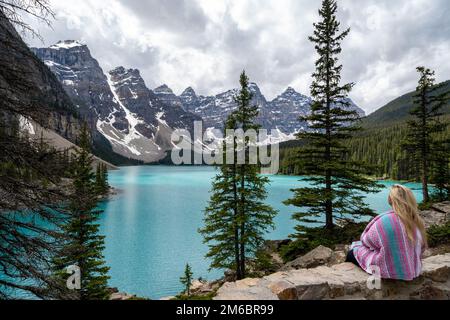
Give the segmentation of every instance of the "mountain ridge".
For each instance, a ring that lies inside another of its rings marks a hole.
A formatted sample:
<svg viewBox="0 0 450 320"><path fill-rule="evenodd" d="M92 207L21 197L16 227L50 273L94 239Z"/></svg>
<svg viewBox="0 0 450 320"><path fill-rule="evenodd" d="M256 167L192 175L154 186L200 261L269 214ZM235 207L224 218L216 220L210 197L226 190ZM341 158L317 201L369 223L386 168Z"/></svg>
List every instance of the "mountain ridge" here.
<svg viewBox="0 0 450 320"><path fill-rule="evenodd" d="M309 97L296 91L293 87L289 87L279 95L272 100L267 100L256 83L252 82L249 85L249 90L253 95L252 104L260 107L260 113L256 121L267 129L278 129L286 134L293 134L303 129L307 129L307 124L298 121L299 117L308 114L313 100ZM172 89L166 85L163 85L154 90L159 90L163 87L165 92L163 96L170 96L170 99L174 105L181 105L188 111L196 114L202 117L207 128L216 128L223 129L223 124L227 116L237 108L233 97L237 95L239 89L235 88L213 95L208 96L198 95L192 87L188 87L178 96L174 94ZM351 99L346 99L352 109L356 110L361 116L365 116L365 112L354 103Z"/></svg>
<svg viewBox="0 0 450 320"><path fill-rule="evenodd" d="M175 108L168 107L158 99L157 95L146 87L138 69L127 69L120 67L105 73L98 62L91 54L89 48L85 45L73 40L65 40L47 48L31 48L34 52L50 69L58 78L63 87L74 103L82 116L89 124L91 128L95 128L101 137L106 139L111 145L114 152L124 157L146 162L154 162L163 158L166 152L172 149L170 138L173 129L184 129L193 130L193 122L201 119L184 111L181 107Z"/></svg>
<svg viewBox="0 0 450 320"><path fill-rule="evenodd" d="M410 118L409 112L413 105L413 95L415 94L415 90L414 90L397 97L366 117L363 121L363 126L367 128L375 128L391 126L404 123ZM450 80L442 82L436 85L442 85L442 88L436 93L450 92ZM450 115L450 99L444 109L444 114Z"/></svg>
<svg viewBox="0 0 450 320"><path fill-rule="evenodd" d="M177 129L186 129L192 134L194 129L194 121L203 121L203 131L210 132L214 129L222 129L227 117L238 107L235 98L239 91L237 87L213 96L198 95L192 87L187 87L180 95L176 95L170 87L165 84L153 89L148 88L139 70L120 66L108 72L104 72L99 63L92 55L87 45L75 40L64 40L46 48L32 48L33 52L39 57L56 76L81 115L97 133L96 138L110 145L114 152L123 157L149 163L157 162L166 157L174 146L171 140L171 133ZM300 116L308 115L313 100L289 87L273 100L267 100L256 83L251 82L248 89L253 93L252 104L258 107L260 112L256 120L264 129L271 130L280 135L282 140L291 140L299 130L308 130L308 123L299 121ZM348 107L363 115L364 111L348 98Z"/></svg>

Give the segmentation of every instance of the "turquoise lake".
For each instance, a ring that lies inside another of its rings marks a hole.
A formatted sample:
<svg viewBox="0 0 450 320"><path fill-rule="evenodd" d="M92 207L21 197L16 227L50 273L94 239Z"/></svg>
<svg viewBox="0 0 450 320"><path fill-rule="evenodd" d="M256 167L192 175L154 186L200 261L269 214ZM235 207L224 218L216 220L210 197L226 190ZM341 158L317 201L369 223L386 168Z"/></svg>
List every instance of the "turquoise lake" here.
<svg viewBox="0 0 450 320"><path fill-rule="evenodd" d="M208 272L209 261L204 258L207 248L197 230L202 226L203 210L208 203L212 179L217 173L213 167L183 167L143 166L141 167L127 167L109 173L110 184L120 190L119 194L102 204L101 231L106 237L105 257L110 270L110 285L126 292L153 299L175 295L182 290L179 279L187 262L192 266L195 278L218 279L224 274L220 271ZM279 211L276 221L276 229L267 235L267 239L285 239L292 233L295 222L291 220L291 215L295 212L296 208L286 206L281 203L292 196L290 189L300 186L299 178L287 176L272 176L267 202ZM374 210L382 214L390 209L387 200L389 187L396 182L387 181L382 183L386 186L380 193L368 195L367 201ZM407 184L415 193L420 202L421 194L418 184Z"/></svg>

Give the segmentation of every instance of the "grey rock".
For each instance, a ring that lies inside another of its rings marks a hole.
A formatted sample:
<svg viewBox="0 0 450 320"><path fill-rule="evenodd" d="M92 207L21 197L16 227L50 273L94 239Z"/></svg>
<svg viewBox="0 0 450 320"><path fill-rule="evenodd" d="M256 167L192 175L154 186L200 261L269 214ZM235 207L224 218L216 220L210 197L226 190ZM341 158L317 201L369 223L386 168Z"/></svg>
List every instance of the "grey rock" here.
<svg viewBox="0 0 450 320"><path fill-rule="evenodd" d="M450 201L445 201L447 202L438 203L433 205L432 208L433 209L440 212L448 214L447 215L447 217L450 213Z"/></svg>
<svg viewBox="0 0 450 320"><path fill-rule="evenodd" d="M112 293L110 297L110 300L115 301L124 301L134 299L138 296L134 295L132 295L125 293L117 292L119 293Z"/></svg>
<svg viewBox="0 0 450 320"><path fill-rule="evenodd" d="M426 228L430 228L432 226L439 226L443 225L449 221L449 214L441 211L431 210L424 210L426 211L421 211L420 214L423 219L425 223ZM434 206L444 207L438 204Z"/></svg>
<svg viewBox="0 0 450 320"><path fill-rule="evenodd" d="M270 130L278 129L282 134L287 135L293 138L293 134L302 130L308 130L308 123L299 121L299 117L308 115L311 109L312 99L295 91L294 89L290 87L280 95L271 101L267 101L256 83L250 83L249 89L253 96L251 104L258 107L260 112L257 121L263 128ZM223 129L223 124L230 113L237 109L237 105L234 98L239 93L239 89L232 89L214 96L197 96L194 90L189 87L182 94L176 102L177 104L181 101L184 109L203 117L206 128L212 128ZM364 116L364 111L357 106L348 98L344 107L357 111L359 115ZM171 101L175 99L166 88L163 88L164 94L170 97Z"/></svg>
<svg viewBox="0 0 450 320"><path fill-rule="evenodd" d="M48 67L54 73L77 108L77 110L88 123L95 135L94 139L106 139L116 153L128 158L149 162L154 162L166 157L166 152L174 148L169 138L175 129L185 129L192 133L195 121L201 121L201 118L184 110L180 103L176 105L159 97L165 92L167 97L174 97L173 92L166 86L158 89L157 94L147 88L138 70L119 67L105 75L98 62L91 54L87 46L76 41L69 41L60 42L48 48L33 48L34 52Z"/></svg>
<svg viewBox="0 0 450 320"><path fill-rule="evenodd" d="M293 261L286 264L281 270L301 269L308 268L313 268L321 265L325 265L329 263L333 257L333 251L329 248L323 246L319 246L310 252L305 255L298 258Z"/></svg>
<svg viewBox="0 0 450 320"><path fill-rule="evenodd" d="M310 269L303 269L280 272L258 279L247 279L235 282L225 283L217 292L216 300L295 300L344 299L448 299L450 290L450 276L448 272L450 265L450 253L428 258L423 261L423 275L412 282L383 280L381 290L369 290L367 286L369 275L353 264L345 263L330 267L322 266Z"/></svg>

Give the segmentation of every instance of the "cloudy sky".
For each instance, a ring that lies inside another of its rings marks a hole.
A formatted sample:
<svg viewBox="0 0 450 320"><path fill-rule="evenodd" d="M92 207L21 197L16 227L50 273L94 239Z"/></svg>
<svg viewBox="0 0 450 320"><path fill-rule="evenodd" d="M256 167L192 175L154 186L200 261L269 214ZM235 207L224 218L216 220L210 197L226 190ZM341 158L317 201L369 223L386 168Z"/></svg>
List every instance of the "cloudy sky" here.
<svg viewBox="0 0 450 320"><path fill-rule="evenodd" d="M318 19L317 11L321 1L315 0L112 0L105 1L90 0L51 0L56 16L52 30L41 23L30 21L43 37L44 43L36 39L28 39L31 46L47 46L64 39L75 39L87 44L105 71L120 65L140 69L148 87L153 88L164 83L168 85L179 95L189 85L202 95L216 94L236 86L240 70L246 69L252 81L257 82L266 98L273 99L290 85L301 93L308 94L315 57L314 47L306 40L312 32L312 23ZM398 96L414 89L417 81L416 66L425 65L436 70L438 81L450 79L450 0L339 0L339 13L343 27L352 27L351 35L344 41L341 59L344 66L343 81L357 82L351 96L366 112L371 112Z"/></svg>

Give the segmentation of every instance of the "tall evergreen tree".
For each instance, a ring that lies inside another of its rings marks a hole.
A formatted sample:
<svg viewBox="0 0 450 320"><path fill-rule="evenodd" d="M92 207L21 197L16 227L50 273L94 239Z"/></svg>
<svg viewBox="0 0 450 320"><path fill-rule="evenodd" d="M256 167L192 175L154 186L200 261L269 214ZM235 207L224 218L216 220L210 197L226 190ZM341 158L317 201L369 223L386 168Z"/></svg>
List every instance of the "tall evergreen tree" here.
<svg viewBox="0 0 450 320"><path fill-rule="evenodd" d="M107 194L110 187L108 181L107 169L106 165L100 162L97 165L95 177L96 192L97 191L99 195L105 195Z"/></svg>
<svg viewBox="0 0 450 320"><path fill-rule="evenodd" d="M292 190L295 196L284 203L308 209L293 215L300 223L296 228L299 239L311 228L311 224L318 225L325 224L326 230L333 230L336 218L348 218L372 213L364 202L363 193L375 192L378 185L364 176L371 170L365 163L350 159L349 155L348 142L354 132L361 129L357 124L360 119L358 113L349 109L347 96L354 84L340 84L342 67L338 62L338 55L341 51L341 42L349 34L350 28L340 33L340 22L336 20L337 4L335 0L323 0L322 6L319 12L322 21L314 24L314 35L309 38L315 45L319 58L316 62L311 91L314 102L311 108L311 114L299 120L311 122L311 130L299 133L297 137L305 143L305 147L301 148L297 158L302 166L302 173L307 176L302 180L308 182L310 186Z"/></svg>
<svg viewBox="0 0 450 320"><path fill-rule="evenodd" d="M415 170L422 183L423 201L426 203L430 201L430 196L429 187L432 161L435 151L433 147L436 140L436 135L445 131L446 125L439 119L442 114L442 109L446 103L446 94L436 94L436 91L440 89L442 85L435 85L434 71L424 67L418 67L417 71L421 74L414 98L414 106L410 113L413 119L408 122L409 131L405 140L403 146L408 153L408 157L413 159Z"/></svg>
<svg viewBox="0 0 450 320"><path fill-rule="evenodd" d="M199 232L203 234L205 242L209 244L209 251L207 257L212 259L211 268L224 268L236 271L236 279L245 278L247 274L246 265L248 259L253 257L264 241L264 235L273 225L273 219L276 214L275 210L263 202L267 197L266 186L269 182L268 178L259 175L260 166L250 162L250 146L253 142L246 137L234 137L232 150L227 150L227 145L224 144L223 153L225 159L232 151L233 155L233 163L225 163L220 166L220 171L214 180L211 199L205 211L204 226ZM240 78L241 89L236 99L239 108L229 116L225 128L234 130L241 129L245 131L259 128L253 123L258 113L257 108L250 105L252 96L249 90L249 80L244 71ZM245 154L245 162L238 161L238 148Z"/></svg>
<svg viewBox="0 0 450 320"><path fill-rule="evenodd" d="M100 163L98 164L97 164L95 176L95 181L96 191L100 194L102 194L103 190L102 174L102 170L101 163Z"/></svg>
<svg viewBox="0 0 450 320"><path fill-rule="evenodd" d="M212 194L208 206L205 210L204 227L198 231L204 236L204 242L209 244L209 251L205 257L211 259L211 268L235 270L237 279L243 279L240 267L239 237L237 199L237 174L235 165L222 164L212 184ZM223 156L226 157L226 146L224 146Z"/></svg>
<svg viewBox="0 0 450 320"><path fill-rule="evenodd" d="M110 187L108 180L108 171L107 166L106 164L102 164L102 168L101 172L102 176L102 184L105 195L109 191Z"/></svg>
<svg viewBox="0 0 450 320"><path fill-rule="evenodd" d="M273 219L277 213L273 208L265 204L264 201L267 197L266 187L270 182L269 178L259 175L260 171L260 165L251 163L250 147L257 141L251 141L249 137L238 138L237 149L241 148L245 158L245 164L237 163L237 175L238 181L237 196L239 228L240 270L244 278L247 273L246 267L248 255L253 257L255 253L260 247L264 239L264 233L270 228L274 226ZM238 128L246 133L253 129L255 131L261 127L255 123L256 118L259 114L258 107L251 105L252 95L249 89L249 79L244 70L240 77L241 91L235 99L238 105L237 111L233 112L232 116Z"/></svg>
<svg viewBox="0 0 450 320"><path fill-rule="evenodd" d="M79 139L79 149L77 149L73 161L73 171L72 175L73 183L73 188L68 207L69 218L66 224L62 227L66 236L66 240L61 249L58 251L54 260L54 265L56 276L64 283L67 279L66 269L71 266L79 266L81 274L81 288L75 296L75 299L86 300L101 300L109 298L109 291L107 285L109 268L105 266L104 258L102 252L104 249L104 237L99 235L98 215L102 212L97 209L97 195L95 183L95 177L92 171L92 157L90 153L90 141L87 127L84 126ZM60 295L64 298L68 296L72 298L73 294L67 295L67 292L60 292L55 295Z"/></svg>
<svg viewBox="0 0 450 320"><path fill-rule="evenodd" d="M188 263L185 268L184 274L180 279L181 284L184 286L185 290L185 294L188 296L190 296L191 292L190 291L192 285L193 275L192 269L190 265Z"/></svg>

